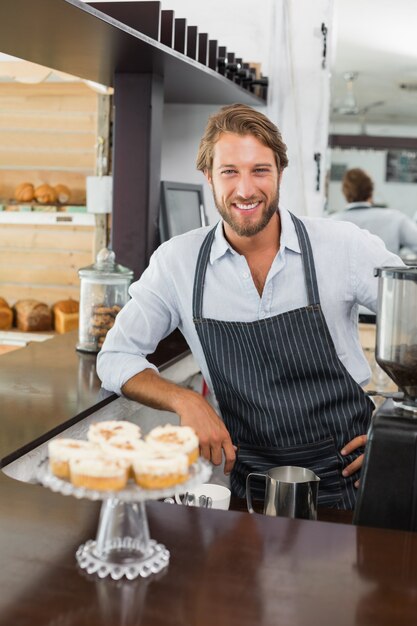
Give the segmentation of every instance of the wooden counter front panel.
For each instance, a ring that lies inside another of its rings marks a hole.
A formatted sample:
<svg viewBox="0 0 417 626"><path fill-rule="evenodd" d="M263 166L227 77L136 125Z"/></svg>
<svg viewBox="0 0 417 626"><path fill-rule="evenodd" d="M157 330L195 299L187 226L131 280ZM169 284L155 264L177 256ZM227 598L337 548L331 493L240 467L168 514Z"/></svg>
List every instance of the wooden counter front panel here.
<svg viewBox="0 0 417 626"><path fill-rule="evenodd" d="M76 626L248 626L402 626L414 624L417 607L417 535L318 522L298 521L232 512L204 510L154 502L147 504L151 536L167 546L171 554L169 567L157 576L133 581L115 581L89 576L77 567L74 555L79 544L95 536L99 511L98 504L59 495L38 486L20 484L2 477L0 481L2 497L0 504L0 555L2 566L0 573L0 626L43 626L57 624Z"/></svg>

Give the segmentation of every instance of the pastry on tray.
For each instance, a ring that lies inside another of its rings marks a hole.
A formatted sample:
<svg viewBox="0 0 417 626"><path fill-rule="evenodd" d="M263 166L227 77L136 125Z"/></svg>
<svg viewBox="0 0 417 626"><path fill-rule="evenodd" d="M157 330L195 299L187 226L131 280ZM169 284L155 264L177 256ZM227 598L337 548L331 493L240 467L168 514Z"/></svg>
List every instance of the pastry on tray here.
<svg viewBox="0 0 417 626"><path fill-rule="evenodd" d="M96 458L89 459L83 458L78 458L70 461L70 478L73 485L77 487L82 487L93 490L98 490L113 491L122 489L126 487L128 476L128 466L126 462L122 460L113 460L103 456Z"/></svg>
<svg viewBox="0 0 417 626"><path fill-rule="evenodd" d="M109 420L92 424L88 431L88 441L68 438L57 438L49 442L49 469L56 477L70 481L75 486L95 490L115 491L125 488L129 479L144 489L161 489L168 488L187 481L189 477L189 466L197 460L199 447L198 438L191 427L166 426L153 429L145 441L140 438L141 432L139 427L134 423L122 420Z"/></svg>
<svg viewBox="0 0 417 626"><path fill-rule="evenodd" d="M146 442L155 450L162 455L174 453L182 453L188 455L188 463L191 465L197 461L199 454L199 441L195 432L191 427L185 426L175 426L168 424L164 426L159 426L150 431L146 438Z"/></svg>
<svg viewBox="0 0 417 626"><path fill-rule="evenodd" d="M50 441L48 445L49 455L49 466L52 473L59 478L68 479L70 478L69 464L70 460L80 458L93 459L101 455L100 447L93 443L88 441L66 438L58 438Z"/></svg>
<svg viewBox="0 0 417 626"><path fill-rule="evenodd" d="M133 471L135 480L138 485L145 489L164 489L185 482L189 477L189 466L187 454L179 454L168 456L159 456L156 452L148 456L137 457L133 462Z"/></svg>
<svg viewBox="0 0 417 626"><path fill-rule="evenodd" d="M101 444L107 442L112 438L121 436L133 439L141 439L141 431L140 427L133 423L125 420L109 420L91 424L86 437L92 442Z"/></svg>
<svg viewBox="0 0 417 626"><path fill-rule="evenodd" d="M105 456L113 460L122 460L127 463L130 471L132 468L133 462L135 458L141 457L149 455L150 449L148 445L141 439L134 439L123 436L118 436L110 439L106 442L101 444L101 448Z"/></svg>

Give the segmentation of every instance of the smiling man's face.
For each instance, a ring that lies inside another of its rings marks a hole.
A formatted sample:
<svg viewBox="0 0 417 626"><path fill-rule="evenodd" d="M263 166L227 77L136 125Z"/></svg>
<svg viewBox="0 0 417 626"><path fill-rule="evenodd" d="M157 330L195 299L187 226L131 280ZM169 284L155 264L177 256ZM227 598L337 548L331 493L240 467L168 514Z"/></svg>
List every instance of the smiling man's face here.
<svg viewBox="0 0 417 626"><path fill-rule="evenodd" d="M216 206L225 223L240 237L250 237L262 231L268 224L278 208L280 178L273 151L262 143L254 135L240 135L233 133L222 133L215 145L214 150L212 171L205 173L212 188Z"/></svg>

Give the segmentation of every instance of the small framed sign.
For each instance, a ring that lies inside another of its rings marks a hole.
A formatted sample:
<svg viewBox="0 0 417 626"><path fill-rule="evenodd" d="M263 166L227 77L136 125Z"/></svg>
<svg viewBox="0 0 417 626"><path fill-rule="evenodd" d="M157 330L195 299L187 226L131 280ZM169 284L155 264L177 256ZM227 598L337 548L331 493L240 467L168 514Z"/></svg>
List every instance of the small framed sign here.
<svg viewBox="0 0 417 626"><path fill-rule="evenodd" d="M330 180L333 181L342 181L344 175L347 170L348 169L347 164L339 163L331 163L330 176Z"/></svg>
<svg viewBox="0 0 417 626"><path fill-rule="evenodd" d="M386 174L385 178L386 182L417 183L417 151L403 149L405 150L388 150L386 157Z"/></svg>

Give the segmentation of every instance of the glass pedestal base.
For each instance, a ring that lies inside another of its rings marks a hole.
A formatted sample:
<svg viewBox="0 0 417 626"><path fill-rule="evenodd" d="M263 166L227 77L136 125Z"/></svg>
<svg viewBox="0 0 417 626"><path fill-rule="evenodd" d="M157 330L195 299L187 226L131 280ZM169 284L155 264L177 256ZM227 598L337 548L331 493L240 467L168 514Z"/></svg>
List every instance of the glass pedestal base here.
<svg viewBox="0 0 417 626"><path fill-rule="evenodd" d="M149 540L147 557L146 555L136 559L132 553L130 538L126 538L121 543L127 545L122 552L117 545L116 553L122 556L121 562L110 562L101 560L96 554L97 543L93 540L90 540L80 546L76 553L76 558L79 566L89 574L96 574L101 578L109 576L114 580L118 580L125 576L128 580L132 580L140 576L145 578L152 574L156 574L168 565L170 556L168 551L163 544L159 544L153 540ZM123 559L123 552L129 558ZM116 557L115 561L120 560Z"/></svg>
<svg viewBox="0 0 417 626"><path fill-rule="evenodd" d="M160 572L169 562L169 551L162 544L150 539L145 506L145 502L124 502L115 497L104 500L102 504L96 540L90 540L80 546L76 553L76 558L79 566L90 574L96 573L101 578L109 576L116 581L124 576L131 580L139 576L144 577Z"/></svg>
<svg viewBox="0 0 417 626"><path fill-rule="evenodd" d="M102 500L100 516L96 539L88 541L80 546L76 553L76 559L80 567L89 574L94 574L101 578L109 577L116 581L124 577L130 580L140 577L145 578L160 572L169 565L170 554L166 547L150 538L145 504L146 500L154 500L173 496L177 493L191 490L197 485L209 480L211 473L210 463L200 458L190 469L190 476L187 482L159 490L143 490L130 480L125 489L113 492L92 490L82 487L76 487L70 482L54 476L45 465L40 468L38 475L39 482L53 491L66 495L93 500Z"/></svg>

